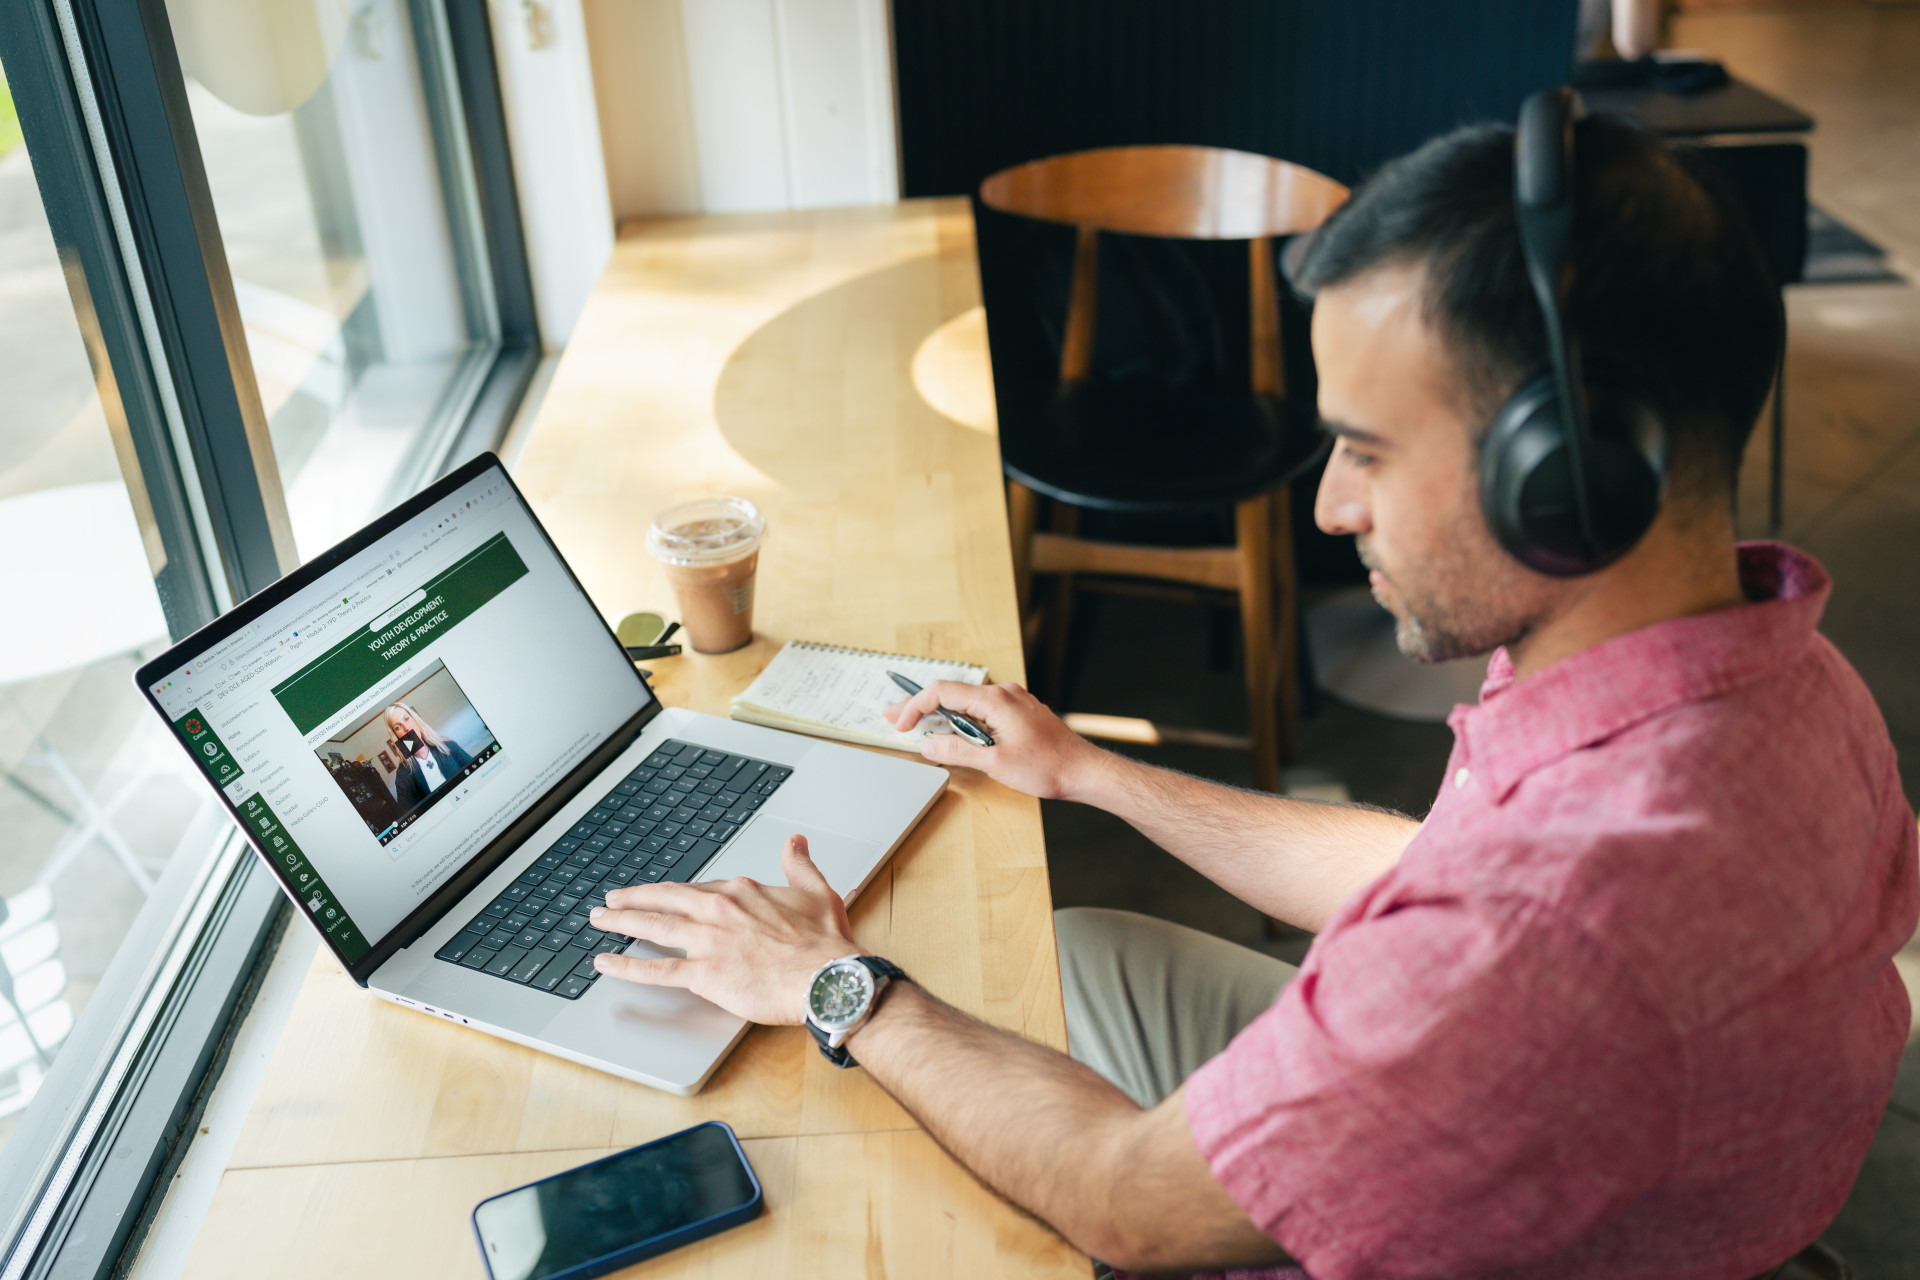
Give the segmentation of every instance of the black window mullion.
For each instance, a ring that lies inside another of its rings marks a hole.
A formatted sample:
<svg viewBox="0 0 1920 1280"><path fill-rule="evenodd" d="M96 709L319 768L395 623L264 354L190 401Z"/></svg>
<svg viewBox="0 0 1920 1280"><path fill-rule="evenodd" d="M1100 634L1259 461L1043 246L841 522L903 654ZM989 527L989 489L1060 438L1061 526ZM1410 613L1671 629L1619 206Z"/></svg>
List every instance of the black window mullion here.
<svg viewBox="0 0 1920 1280"><path fill-rule="evenodd" d="M233 599L243 599L279 577L296 559L278 471L163 0L70 0L145 281L153 315Z"/></svg>
<svg viewBox="0 0 1920 1280"><path fill-rule="evenodd" d="M0 47L23 134L109 430L137 460L137 472L125 475L138 509L143 499L159 535L166 561L154 575L169 634L179 639L212 619L219 612L209 578L209 567L184 477L174 455L161 389L149 354L120 245L55 16L45 0L0 4Z"/></svg>

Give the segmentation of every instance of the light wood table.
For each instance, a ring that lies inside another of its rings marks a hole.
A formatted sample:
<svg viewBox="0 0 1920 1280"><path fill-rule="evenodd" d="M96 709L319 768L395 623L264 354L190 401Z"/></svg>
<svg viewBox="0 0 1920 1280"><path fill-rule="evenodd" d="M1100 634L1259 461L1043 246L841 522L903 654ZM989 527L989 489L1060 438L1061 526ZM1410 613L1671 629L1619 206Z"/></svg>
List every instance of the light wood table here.
<svg viewBox="0 0 1920 1280"><path fill-rule="evenodd" d="M645 222L627 228L561 362L515 476L604 613L673 605L669 589L642 548L654 511L688 497L731 491L753 499L768 516L752 647L724 657L689 656L649 663L665 702L724 715L728 700L790 637L943 656L986 664L999 681L1023 676L970 216L963 200L868 209ZM711 1117L733 1124L766 1186L768 1212L752 1224L621 1274L640 1276L1087 1277L1090 1264L1051 1232L986 1192L861 1072L833 1069L800 1028L754 1028L702 1094L680 1099L385 1004L356 988L323 951L309 975L191 1257L191 1277L438 1277L482 1274L467 1214L486 1195ZM897 960L932 992L978 1016L1059 1048L1065 1037L1038 804L965 770L851 912L861 947Z"/></svg>

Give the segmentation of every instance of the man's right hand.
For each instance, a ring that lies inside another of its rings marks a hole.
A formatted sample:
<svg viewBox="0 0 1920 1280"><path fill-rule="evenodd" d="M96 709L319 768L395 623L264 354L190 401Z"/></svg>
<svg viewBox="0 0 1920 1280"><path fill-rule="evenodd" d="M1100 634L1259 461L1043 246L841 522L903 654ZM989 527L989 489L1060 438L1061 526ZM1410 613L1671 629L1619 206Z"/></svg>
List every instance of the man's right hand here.
<svg viewBox="0 0 1920 1280"><path fill-rule="evenodd" d="M883 713L901 732L913 728L921 718L945 706L979 723L996 740L993 747L976 746L955 733L931 733L921 741L921 754L937 763L975 768L1009 787L1045 799L1069 798L1080 789L1082 777L1108 755L1066 727L1056 715L1020 685L1005 684L981 686L941 680L903 702L887 708Z"/></svg>

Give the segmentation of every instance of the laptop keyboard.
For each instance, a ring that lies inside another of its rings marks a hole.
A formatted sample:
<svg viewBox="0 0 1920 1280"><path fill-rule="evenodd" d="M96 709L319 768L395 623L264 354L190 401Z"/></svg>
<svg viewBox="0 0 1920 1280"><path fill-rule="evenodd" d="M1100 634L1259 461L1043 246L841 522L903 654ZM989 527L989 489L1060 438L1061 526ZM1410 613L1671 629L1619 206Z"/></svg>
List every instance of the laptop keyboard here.
<svg viewBox="0 0 1920 1280"><path fill-rule="evenodd" d="M435 954L439 959L569 999L579 999L598 977L592 959L598 953L624 951L632 939L592 928L588 914L612 890L631 884L690 880L719 853L792 772L790 768L673 740L661 744L581 821Z"/></svg>

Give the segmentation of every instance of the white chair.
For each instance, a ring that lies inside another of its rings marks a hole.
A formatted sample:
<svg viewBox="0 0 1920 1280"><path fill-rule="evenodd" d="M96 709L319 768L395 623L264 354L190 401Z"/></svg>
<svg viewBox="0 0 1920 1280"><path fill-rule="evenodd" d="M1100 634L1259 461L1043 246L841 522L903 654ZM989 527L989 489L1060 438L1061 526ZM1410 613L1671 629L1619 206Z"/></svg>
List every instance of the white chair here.
<svg viewBox="0 0 1920 1280"><path fill-rule="evenodd" d="M59 933L52 915L53 897L49 888L40 884L10 899L0 898L0 1118L23 1109L34 1096L57 1049L72 1030L75 1015L64 997L68 974L58 957Z"/></svg>

